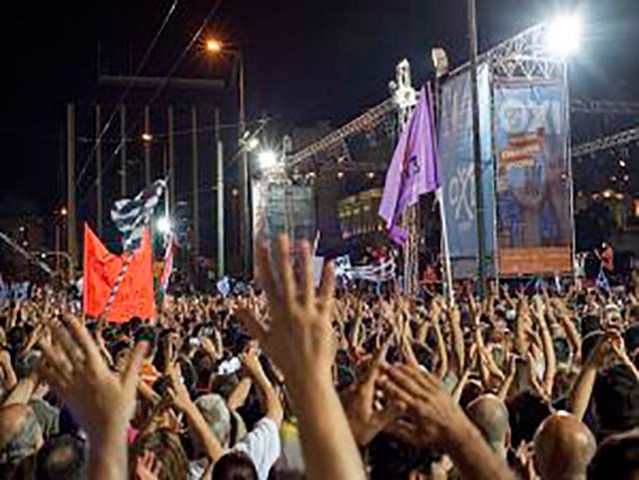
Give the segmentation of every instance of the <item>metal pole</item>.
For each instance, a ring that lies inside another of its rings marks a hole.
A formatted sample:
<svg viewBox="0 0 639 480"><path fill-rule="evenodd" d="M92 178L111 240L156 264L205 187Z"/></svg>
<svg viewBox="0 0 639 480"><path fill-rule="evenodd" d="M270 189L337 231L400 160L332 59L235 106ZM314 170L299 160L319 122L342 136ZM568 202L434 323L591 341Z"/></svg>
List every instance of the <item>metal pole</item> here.
<svg viewBox="0 0 639 480"><path fill-rule="evenodd" d="M173 186L169 186L169 190L165 189L164 194L164 215L166 218L170 218L170 196L169 191ZM166 144L163 147L163 177L166 178L168 173L169 173L167 148Z"/></svg>
<svg viewBox="0 0 639 480"><path fill-rule="evenodd" d="M101 116L101 108L99 104L96 104L95 112L96 120L96 128L95 132L96 136L96 167L97 173L96 184L97 206L97 226L98 236L102 238L103 232L103 213L102 170L102 159ZM56 256L56 265L60 264L58 259ZM56 252L60 249L56 247Z"/></svg>
<svg viewBox="0 0 639 480"><path fill-rule="evenodd" d="M121 196L126 198L127 192L127 177L126 152L127 148L126 141L126 108L123 103L120 107L120 121L121 143Z"/></svg>
<svg viewBox="0 0 639 480"><path fill-rule="evenodd" d="M444 276L443 286L444 294L450 305L454 305L454 295L452 275L452 269L450 259L450 254L448 240L448 235L446 214L444 206L444 190L441 186L436 192L436 200L439 206L441 225L441 247L442 265ZM439 128L441 115L441 75L438 73L435 78L434 85L434 92L433 96L434 104L433 109L434 113L435 129L437 133Z"/></svg>
<svg viewBox="0 0 639 480"><path fill-rule="evenodd" d="M149 186L151 183L151 139L146 138L144 145L144 157L145 179L145 186ZM144 133L148 135L152 134L151 133L150 120L150 107L146 104L144 111Z"/></svg>
<svg viewBox="0 0 639 480"><path fill-rule="evenodd" d="M574 181L572 159L571 128L570 117L570 108L569 71L569 63L567 59L564 64L563 75L563 80L565 96L564 107L564 117L563 119L565 123L566 135L564 144L565 158L567 169L567 181L569 186L570 194L569 212L570 218L570 227L572 232L571 239L571 257L573 277L573 282L577 283L576 255L577 251L576 238L576 232L574 210Z"/></svg>
<svg viewBox="0 0 639 480"><path fill-rule="evenodd" d="M77 259L77 248L76 237L77 233L76 222L76 200L75 177L76 151L76 113L74 104L68 104L67 107L67 219L68 251L71 258L70 277L69 281L73 281L73 266Z"/></svg>
<svg viewBox="0 0 639 480"><path fill-rule="evenodd" d="M57 217L57 213L56 211L55 224L55 242L54 251L59 252L61 251L61 235L59 221ZM55 270L58 275L60 271L60 255L56 255L55 260Z"/></svg>
<svg viewBox="0 0 639 480"><path fill-rule="evenodd" d="M482 166L481 149L479 125L479 111L478 82L477 78L478 70L477 60L478 54L478 41L476 11L476 0L468 0L468 16L470 44L471 82L472 110L473 151L474 161L474 168L476 203L476 220L478 252L478 277L477 292L480 298L483 300L486 280L485 275L485 255L484 222L483 188L482 181Z"/></svg>
<svg viewBox="0 0 639 480"><path fill-rule="evenodd" d="M220 110L216 107L214 115L216 154L216 181L217 213L216 217L217 223L217 274L220 279L225 275L225 242L224 219L224 176L223 153L223 144L221 139L220 124Z"/></svg>
<svg viewBox="0 0 639 480"><path fill-rule="evenodd" d="M193 201L193 213L194 235L194 242L195 272L198 273L199 244L200 238L199 207L199 174L198 151L197 118L197 110L195 104L191 108L192 138L192 179Z"/></svg>
<svg viewBox="0 0 639 480"><path fill-rule="evenodd" d="M249 198L249 174L248 153L246 149L242 147L242 153L240 157L239 171L240 209L240 235L241 269L248 279L251 275L251 220ZM246 131L245 90L245 79L244 58L242 52L238 52L239 68L239 138L242 139Z"/></svg>
<svg viewBox="0 0 639 480"><path fill-rule="evenodd" d="M176 190L175 181L176 176L175 171L175 163L174 132L174 113L173 106L169 104L168 109L168 152L169 186L169 201L171 210L175 208L175 194Z"/></svg>

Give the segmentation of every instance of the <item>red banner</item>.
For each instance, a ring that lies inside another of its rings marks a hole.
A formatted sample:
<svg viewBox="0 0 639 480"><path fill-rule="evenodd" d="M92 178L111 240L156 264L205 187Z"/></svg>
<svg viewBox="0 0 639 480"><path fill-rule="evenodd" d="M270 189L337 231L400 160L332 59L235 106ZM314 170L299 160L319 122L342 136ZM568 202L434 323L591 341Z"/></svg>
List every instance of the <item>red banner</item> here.
<svg viewBox="0 0 639 480"><path fill-rule="evenodd" d="M108 313L107 320L113 322L127 322L133 317L145 319L153 317L155 310L153 284L152 255L150 235L147 229L144 234L140 249L132 254L133 258L118 290ZM84 249L84 261L83 300L84 312L88 316L97 318L101 315L124 263L124 256L119 256L109 252L99 239L89 227L85 224Z"/></svg>

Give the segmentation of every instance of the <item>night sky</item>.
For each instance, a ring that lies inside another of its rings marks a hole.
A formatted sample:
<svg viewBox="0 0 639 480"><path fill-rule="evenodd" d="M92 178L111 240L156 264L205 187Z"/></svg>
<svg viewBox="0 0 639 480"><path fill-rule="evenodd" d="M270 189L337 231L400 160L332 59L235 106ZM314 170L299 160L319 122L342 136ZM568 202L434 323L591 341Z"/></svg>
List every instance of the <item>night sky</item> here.
<svg viewBox="0 0 639 480"><path fill-rule="evenodd" d="M308 124L325 118L338 125L385 98L396 62L405 56L411 60L416 79L430 75L427 56L432 46L446 46L454 65L467 61L466 32L466 0L345 0L303 1L225 0L207 30L243 48L247 61L249 116L266 113L289 124ZM59 139L64 123L65 102L90 97L96 82L98 40L102 47L102 65L125 74L129 64L135 67L173 0L104 0L93 2L43 2L7 2L3 11L4 25L0 31L2 50L2 106L0 120L2 171L0 178L0 210L20 198L34 203L45 213L64 197ZM639 99L639 87L635 86L639 68L636 46L639 42L639 2L635 0L591 0L578 3L585 19L586 41L572 71L573 96L605 99ZM478 0L480 43L481 51L556 12L565 3L551 0ZM163 76L212 6L214 0L182 0L143 74ZM210 73L210 67L195 51L187 57L179 72L180 76L202 76Z"/></svg>

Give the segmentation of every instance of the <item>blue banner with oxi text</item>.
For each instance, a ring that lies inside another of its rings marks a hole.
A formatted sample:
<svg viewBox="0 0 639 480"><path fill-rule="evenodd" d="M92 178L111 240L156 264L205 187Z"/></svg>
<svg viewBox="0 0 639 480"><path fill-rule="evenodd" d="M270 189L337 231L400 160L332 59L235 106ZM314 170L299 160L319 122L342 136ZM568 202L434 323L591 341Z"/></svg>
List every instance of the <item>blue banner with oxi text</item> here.
<svg viewBox="0 0 639 480"><path fill-rule="evenodd" d="M502 275L513 276L531 274L554 274L570 272L573 266L572 257L573 228L571 203L570 161L568 154L569 130L565 84L560 81L547 81L527 82L507 80L497 80L494 85L495 117L495 138L497 174L497 231L499 258L499 270Z"/></svg>
<svg viewBox="0 0 639 480"><path fill-rule="evenodd" d="M478 262L478 248L476 214L475 181L473 146L471 80L470 71L452 77L442 86L441 97L441 110L439 126L439 140L440 168L442 179L444 213L446 217L448 244L454 278L471 278L476 275ZM478 82L484 216L483 232L485 244L487 275L494 276L495 236L494 166L492 155L492 126L490 76L488 67L484 64L478 68Z"/></svg>

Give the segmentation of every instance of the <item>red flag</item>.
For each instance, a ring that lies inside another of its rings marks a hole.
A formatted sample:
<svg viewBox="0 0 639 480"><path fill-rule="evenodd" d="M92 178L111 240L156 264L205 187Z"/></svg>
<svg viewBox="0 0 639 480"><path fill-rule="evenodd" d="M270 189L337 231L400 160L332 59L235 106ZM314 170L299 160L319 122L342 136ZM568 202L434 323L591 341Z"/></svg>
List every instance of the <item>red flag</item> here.
<svg viewBox="0 0 639 480"><path fill-rule="evenodd" d="M113 322L125 322L136 316L145 319L151 318L155 312L152 266L152 255L150 235L147 229L144 234L140 249L133 253L133 258L113 301L107 316L107 320ZM84 262L83 297L84 311L87 316L97 317L103 313L106 304L124 262L124 256L120 256L110 253L89 227L85 223L84 250Z"/></svg>

